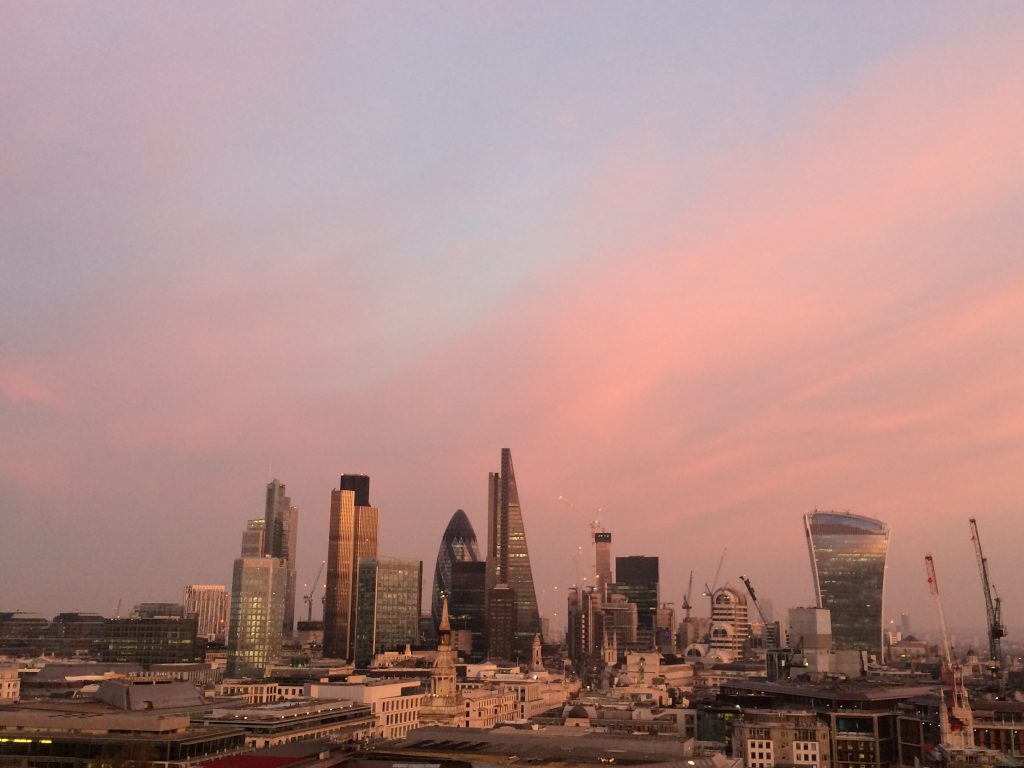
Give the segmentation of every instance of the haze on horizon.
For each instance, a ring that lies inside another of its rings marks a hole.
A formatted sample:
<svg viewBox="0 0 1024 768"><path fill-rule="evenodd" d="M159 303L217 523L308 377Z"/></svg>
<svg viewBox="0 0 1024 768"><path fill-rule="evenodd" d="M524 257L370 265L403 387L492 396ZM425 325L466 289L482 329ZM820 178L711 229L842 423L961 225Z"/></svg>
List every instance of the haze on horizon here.
<svg viewBox="0 0 1024 768"><path fill-rule="evenodd" d="M455 508L467 510L482 544L486 537L486 476L512 448L541 610L564 618L563 590L576 579L574 552L590 562L587 522L597 515L614 535L613 553L660 556L663 600L680 604L690 569L702 586L728 546L721 582L746 574L778 611L813 600L801 516L812 508L849 510L893 525L885 613L932 624L922 556L934 553L950 622L983 629L984 616L967 518L977 516L1010 631L1024 628L1024 573L1016 568L1024 481L1024 6L1005 3L719 6L599 3L156 5L8 3L0 7L0 516L0 610L113 612L118 601L179 600L185 583L228 583L246 518L262 516L265 483L279 476L299 510L299 585L326 556L329 495L341 472L367 472L381 516L381 554L422 558L428 581L441 534Z"/></svg>

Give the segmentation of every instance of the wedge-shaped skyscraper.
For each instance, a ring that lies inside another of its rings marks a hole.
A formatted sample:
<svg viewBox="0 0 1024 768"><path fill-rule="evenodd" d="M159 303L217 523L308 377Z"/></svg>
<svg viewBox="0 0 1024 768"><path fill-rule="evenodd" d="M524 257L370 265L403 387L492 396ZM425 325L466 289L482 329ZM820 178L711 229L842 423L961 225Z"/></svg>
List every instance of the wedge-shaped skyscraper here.
<svg viewBox="0 0 1024 768"><path fill-rule="evenodd" d="M491 473L489 477L488 553L487 560L488 624L492 623L491 608L492 591L499 587L511 589L514 593L515 615L514 638L505 639L496 646L503 651L509 647L507 640L512 639L511 647L524 659L530 657L534 636L541 632L538 608L520 502L510 451L506 447L501 454L501 473ZM489 636L494 637L493 627L489 627ZM505 604L503 599L495 604ZM503 626L510 625L503 621Z"/></svg>
<svg viewBox="0 0 1024 768"><path fill-rule="evenodd" d="M451 602L452 572L453 564L457 562L478 562L479 558L477 539L472 525L465 512L459 508L453 515L446 528L441 541L436 562L433 585L431 611L435 627L439 626L441 618L443 598L447 596Z"/></svg>
<svg viewBox="0 0 1024 768"><path fill-rule="evenodd" d="M876 519L847 513L815 511L806 514L804 519L818 607L830 609L831 615L833 649L865 651L882 656L882 620L884 577L890 530L887 524Z"/></svg>

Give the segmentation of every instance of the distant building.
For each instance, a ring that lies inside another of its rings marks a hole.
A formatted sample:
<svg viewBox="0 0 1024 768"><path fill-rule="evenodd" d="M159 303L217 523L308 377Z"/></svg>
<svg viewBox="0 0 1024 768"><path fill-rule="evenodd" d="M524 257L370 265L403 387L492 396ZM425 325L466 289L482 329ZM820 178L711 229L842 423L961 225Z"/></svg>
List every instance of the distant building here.
<svg viewBox="0 0 1024 768"><path fill-rule="evenodd" d="M141 619L164 618L182 618L184 615L184 609L182 604L163 602L148 602L135 605L132 612L133 617Z"/></svg>
<svg viewBox="0 0 1024 768"><path fill-rule="evenodd" d="M184 591L183 602L185 615L195 614L197 621L197 634L210 642L224 643L226 639L227 620L230 603L230 597L224 585L187 585Z"/></svg>
<svg viewBox="0 0 1024 768"><path fill-rule="evenodd" d="M657 611L660 604L659 579L659 557L638 556L616 557L615 583L611 585L609 592L613 594L621 594L630 602L637 606L638 635L636 643L645 648L652 648L655 643L657 620Z"/></svg>
<svg viewBox="0 0 1024 768"><path fill-rule="evenodd" d="M359 667L367 667L377 653L415 643L418 636L422 587L422 561L385 557L359 559L356 599L354 662Z"/></svg>
<svg viewBox="0 0 1024 768"><path fill-rule="evenodd" d="M711 597L710 655L717 655L724 661L738 660L743 655L750 632L750 625L747 600L746 596L738 590L728 585L714 591Z"/></svg>
<svg viewBox="0 0 1024 768"><path fill-rule="evenodd" d="M495 647L504 653L509 641L523 658L529 657L534 635L541 632L539 613L522 512L510 450L504 447L501 452L501 471L489 474L487 579L488 601L488 635L499 644ZM494 589L503 585L511 590L516 615L514 623L510 623L504 614L492 619L490 609L492 602L503 612L506 608L503 600L509 596L508 592L494 593ZM497 621L505 632L511 627L515 637L499 638L497 626L490 627ZM489 641L489 655L496 658ZM511 658L513 654L507 654L503 658Z"/></svg>
<svg viewBox="0 0 1024 768"><path fill-rule="evenodd" d="M106 618L96 613L62 612L55 617L49 628L47 643L47 654L59 657L71 657L75 656L98 657L102 641L105 634Z"/></svg>
<svg viewBox="0 0 1024 768"><path fill-rule="evenodd" d="M376 721L374 732L376 737L388 740L401 738L420 726L419 716L426 697L421 680L374 680L352 675L346 683L306 683L304 690L306 696L318 701L345 700L369 706Z"/></svg>
<svg viewBox="0 0 1024 768"><path fill-rule="evenodd" d="M449 609L451 627L454 632L470 631L470 647L467 655L469 661L480 661L484 659L487 651L486 632L486 564L480 561L476 562L461 561L452 563ZM460 644L459 650L463 650Z"/></svg>
<svg viewBox="0 0 1024 768"><path fill-rule="evenodd" d="M278 558L264 557L260 558L239 558L234 562L227 656L227 676L232 677L264 677L268 675L273 659L280 650L282 639L284 601L281 596L286 588L286 565Z"/></svg>
<svg viewBox="0 0 1024 768"><path fill-rule="evenodd" d="M158 664L193 663L205 661L206 640L197 637L195 617L177 617L156 616L149 618L105 619L100 655L101 661L115 663L131 663L147 666Z"/></svg>
<svg viewBox="0 0 1024 768"><path fill-rule="evenodd" d="M277 558L283 561L286 572L286 587L282 596L284 602L283 611L283 636L290 639L294 630L294 617L296 594L296 566L299 511L291 503L291 499L286 494L286 486L275 478L266 486L265 523L265 535L263 555Z"/></svg>
<svg viewBox="0 0 1024 768"><path fill-rule="evenodd" d="M324 609L324 633L323 656L333 658L352 659L354 654L355 596L359 558L376 558L378 553L379 510L369 504L369 477L364 475L341 475L339 490L332 490L329 527L328 565Z"/></svg>
<svg viewBox="0 0 1024 768"><path fill-rule="evenodd" d="M244 730L246 746L258 749L302 740L327 739L340 742L367 738L374 732L375 720L369 705L347 701L319 701L300 700L241 708L214 709L203 716L203 723L208 726L238 728Z"/></svg>
<svg viewBox="0 0 1024 768"><path fill-rule="evenodd" d="M805 514L804 522L811 560L812 572L818 607L830 609L833 647L839 651L866 651L882 659L883 639L883 600L885 568L890 532L889 525L876 519L847 513L815 511Z"/></svg>
<svg viewBox="0 0 1024 768"><path fill-rule="evenodd" d="M266 523L265 519L252 519L247 522L245 530L243 531L240 556L244 558L256 558L264 556L264 550Z"/></svg>
<svg viewBox="0 0 1024 768"><path fill-rule="evenodd" d="M444 596L451 597L453 570L456 563L469 562L476 562L480 560L476 536L471 523L463 510L459 509L454 513L445 530L441 540L436 561L432 591L431 612L435 629L440 621L441 605Z"/></svg>
<svg viewBox="0 0 1024 768"><path fill-rule="evenodd" d="M594 531L596 578L596 585L602 597L606 599L610 585L614 582L614 575L612 569L611 549L612 537L611 531Z"/></svg>
<svg viewBox="0 0 1024 768"><path fill-rule="evenodd" d="M502 583L491 588L488 593L487 614L487 656L495 660L513 660L519 651L516 642L518 612L517 600L514 590L507 584Z"/></svg>
<svg viewBox="0 0 1024 768"><path fill-rule="evenodd" d="M20 678L17 666L4 666L0 665L0 704L18 701L20 694Z"/></svg>
<svg viewBox="0 0 1024 768"><path fill-rule="evenodd" d="M798 607L789 609L788 620L788 644L806 665L806 671L813 673L828 673L834 671L831 664L832 638L830 610L814 607Z"/></svg>

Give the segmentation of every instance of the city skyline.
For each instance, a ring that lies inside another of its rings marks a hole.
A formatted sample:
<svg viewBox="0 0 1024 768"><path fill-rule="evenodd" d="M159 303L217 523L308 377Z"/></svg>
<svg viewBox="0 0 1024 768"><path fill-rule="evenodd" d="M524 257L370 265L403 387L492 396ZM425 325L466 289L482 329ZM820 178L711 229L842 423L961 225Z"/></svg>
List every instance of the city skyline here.
<svg viewBox="0 0 1024 768"><path fill-rule="evenodd" d="M301 516L295 581L308 583L327 554L329 493L342 471L371 475L382 514L379 552L422 560L429 574L446 519L461 507L479 533L487 529L487 499L481 483L502 445L515 450L540 613L561 623L567 587L591 568L590 519L614 532L614 554L659 556L662 599L680 605L691 568L698 588L713 578L723 550L722 583L746 573L779 613L815 599L801 517L812 509L850 510L891 524L884 621L909 612L916 628L933 624L922 560L931 551L943 577L945 610L984 637L984 606L967 521L977 518L1012 640L1024 623L1024 576L1012 568L1024 499L1024 269L1020 212L1024 207L1024 7L906 3L865 14L855 7L725 8L594 5L319 8L288 12L225 3L201 12L142 7L7 5L0 12L0 91L6 104L0 165L0 410L1 610L115 612L118 602L179 601L185 584L228 584L245 521L263 517L265 484L282 477Z"/></svg>

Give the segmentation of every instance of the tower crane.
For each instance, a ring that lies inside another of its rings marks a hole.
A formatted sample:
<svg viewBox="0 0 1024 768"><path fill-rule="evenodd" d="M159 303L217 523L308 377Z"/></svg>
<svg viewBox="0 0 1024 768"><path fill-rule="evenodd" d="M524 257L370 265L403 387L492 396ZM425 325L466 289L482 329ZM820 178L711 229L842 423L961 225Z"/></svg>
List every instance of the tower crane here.
<svg viewBox="0 0 1024 768"><path fill-rule="evenodd" d="M942 743L954 748L969 748L974 746L973 714L968 699L968 694L963 683L963 670L960 664L954 657L943 612L932 554L925 557L926 571L930 594L933 598L942 637L943 666L948 675L951 686L950 712L947 712L944 697L940 698L940 727Z"/></svg>
<svg viewBox="0 0 1024 768"><path fill-rule="evenodd" d="M691 569L689 576L688 588L681 605L682 610L685 612L685 620L689 622L692 608L691 600L693 581L693 572Z"/></svg>
<svg viewBox="0 0 1024 768"><path fill-rule="evenodd" d="M741 574L740 579L744 584L760 617L763 624L767 627L769 623L759 603L754 589L749 578Z"/></svg>
<svg viewBox="0 0 1024 768"><path fill-rule="evenodd" d="M307 605L307 621L312 621L313 600L321 577L327 561L322 561L318 569L317 574L312 583L309 592L303 597L304 601Z"/></svg>
<svg viewBox="0 0 1024 768"><path fill-rule="evenodd" d="M727 552L727 547L725 547L720 557L713 582L710 586L705 582L705 596L712 597L714 592L717 587L721 569Z"/></svg>
<svg viewBox="0 0 1024 768"><path fill-rule="evenodd" d="M975 518L969 518L971 537L975 550L983 588L986 611L990 658L988 668L993 679L1002 689L1001 662L1001 639L1006 633L1005 626L1002 622L1001 611L1001 601L994 587L990 582L987 559L983 554L977 524Z"/></svg>

